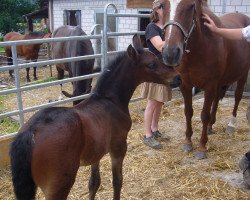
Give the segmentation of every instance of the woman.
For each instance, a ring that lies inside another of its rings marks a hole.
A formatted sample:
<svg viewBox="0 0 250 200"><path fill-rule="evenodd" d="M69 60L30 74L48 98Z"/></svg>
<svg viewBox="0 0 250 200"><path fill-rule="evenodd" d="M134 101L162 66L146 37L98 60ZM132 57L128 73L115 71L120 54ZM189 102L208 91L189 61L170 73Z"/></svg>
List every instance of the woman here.
<svg viewBox="0 0 250 200"><path fill-rule="evenodd" d="M250 25L244 28L229 29L225 28L220 28L216 26L214 22L207 14L203 14L203 19L205 20L204 25L208 27L211 31L225 38L235 40L245 39L246 41L250 42ZM240 161L239 166L243 172L243 176L244 182L250 186L250 151L246 152L243 157ZM250 125L250 106L248 106L247 112L246 117L247 115L248 122Z"/></svg>
<svg viewBox="0 0 250 200"><path fill-rule="evenodd" d="M169 85L164 85L152 83L144 83L142 86L142 97L147 99L147 103L144 115L144 130L145 128L144 144L155 149L159 149L163 147L158 140L169 140L170 137L159 132L158 123L162 107L165 102L171 100L172 95L172 91ZM162 59L161 53L164 42L163 39L163 34L162 30L163 24L163 7L162 0L155 0L153 3L153 10L151 14L151 21L146 28L145 33L146 40L147 46L151 52L152 52L160 59Z"/></svg>

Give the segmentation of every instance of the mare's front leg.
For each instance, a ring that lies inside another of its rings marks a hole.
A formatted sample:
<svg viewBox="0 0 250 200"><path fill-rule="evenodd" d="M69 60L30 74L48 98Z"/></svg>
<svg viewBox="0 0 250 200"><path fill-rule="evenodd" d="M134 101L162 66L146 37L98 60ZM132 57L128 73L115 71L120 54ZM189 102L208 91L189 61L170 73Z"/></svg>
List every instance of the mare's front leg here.
<svg viewBox="0 0 250 200"><path fill-rule="evenodd" d="M185 133L186 137L182 148L184 152L189 152L193 150L191 138L193 133L192 128L192 124L191 122L193 114L192 99L192 87L187 86L183 83L182 85L181 83L180 89L182 93L184 98L184 102L185 106L184 109L186 120L186 131Z"/></svg>
<svg viewBox="0 0 250 200"><path fill-rule="evenodd" d="M64 70L60 68L61 67L56 65L57 72L58 72L57 76L58 80L60 80L64 78ZM57 98L60 100L64 99L63 98L62 93L63 95L62 90L62 84L60 84L60 96Z"/></svg>
<svg viewBox="0 0 250 200"><path fill-rule="evenodd" d="M99 162L92 165L91 166L91 176L89 180L89 186L88 184L89 190L89 198L90 200L94 200L95 198L96 193L99 187L101 182L100 175L99 167L99 163Z"/></svg>
<svg viewBox="0 0 250 200"><path fill-rule="evenodd" d="M36 72L37 67L33 67L34 73L33 74L34 80L38 80ZM32 60L35 62L37 62L37 59L34 59L36 60Z"/></svg>
<svg viewBox="0 0 250 200"><path fill-rule="evenodd" d="M29 72L30 68L26 68L26 78L27 82L28 82L32 81L30 79Z"/></svg>
<svg viewBox="0 0 250 200"><path fill-rule="evenodd" d="M195 153L195 157L198 159L203 159L207 157L206 152L207 151L206 146L207 140L208 142L207 129L208 125L211 119L211 115L210 112L211 108L215 95L215 93L213 92L215 89L215 87L211 87L210 89L205 90L204 98L204 102L203 107L201 114L201 118L203 126L202 127L202 134L200 140L199 146L197 152Z"/></svg>
<svg viewBox="0 0 250 200"><path fill-rule="evenodd" d="M237 86L235 92L235 101L234 108L232 114L232 118L230 120L226 129L226 132L229 134L233 134L235 132L236 122L236 118L237 114L238 106L242 98L243 93L244 89L244 86L246 82L248 75L248 73L246 73L239 81L238 79Z"/></svg>
<svg viewBox="0 0 250 200"><path fill-rule="evenodd" d="M210 121L207 128L207 134L213 134L214 132L212 128L213 125L216 121L216 115L217 111L220 98L226 94L223 92L226 92L221 89L223 88L217 88L215 95L214 100L212 104L211 114L210 117L211 115Z"/></svg>
<svg viewBox="0 0 250 200"><path fill-rule="evenodd" d="M113 199L116 200L120 200L120 194L122 186L123 180L122 167L124 158L126 154L127 148L127 143L125 139L124 141L118 142L111 144L110 154L111 158L112 166L113 184L114 193L113 194Z"/></svg>

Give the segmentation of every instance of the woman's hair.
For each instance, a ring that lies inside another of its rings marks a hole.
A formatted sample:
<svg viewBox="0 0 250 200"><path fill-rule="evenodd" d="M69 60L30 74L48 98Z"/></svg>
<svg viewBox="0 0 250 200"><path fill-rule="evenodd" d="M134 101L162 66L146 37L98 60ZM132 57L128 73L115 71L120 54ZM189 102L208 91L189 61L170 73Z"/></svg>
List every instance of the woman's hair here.
<svg viewBox="0 0 250 200"><path fill-rule="evenodd" d="M155 0L152 5L152 9L153 9L150 16L150 20L155 23L159 21L159 17L157 11L162 5L162 0Z"/></svg>
<svg viewBox="0 0 250 200"><path fill-rule="evenodd" d="M159 17L157 11L158 8L157 8L153 9L153 10L150 15L150 20L155 23L159 21Z"/></svg>

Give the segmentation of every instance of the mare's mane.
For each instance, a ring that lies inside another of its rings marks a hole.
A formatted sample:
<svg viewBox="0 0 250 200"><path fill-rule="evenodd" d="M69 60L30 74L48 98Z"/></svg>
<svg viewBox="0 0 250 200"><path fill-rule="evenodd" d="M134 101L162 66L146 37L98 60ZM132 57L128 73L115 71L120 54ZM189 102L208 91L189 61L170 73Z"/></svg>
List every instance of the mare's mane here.
<svg viewBox="0 0 250 200"><path fill-rule="evenodd" d="M122 76L118 73L120 73L120 70L118 70L122 67L120 65L121 63L124 59L124 57L127 61L131 59L128 57L126 52L119 54L117 57L112 60L104 70L95 87L93 91L93 94L96 96L103 96L108 87L109 89L111 85L114 85L114 80L115 80L117 76Z"/></svg>

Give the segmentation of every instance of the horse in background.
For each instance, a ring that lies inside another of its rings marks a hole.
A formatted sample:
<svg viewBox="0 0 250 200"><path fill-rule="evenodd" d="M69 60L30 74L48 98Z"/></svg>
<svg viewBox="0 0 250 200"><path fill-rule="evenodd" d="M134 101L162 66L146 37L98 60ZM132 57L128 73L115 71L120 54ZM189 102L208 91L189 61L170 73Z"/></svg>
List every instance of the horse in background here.
<svg viewBox="0 0 250 200"><path fill-rule="evenodd" d="M31 44L25 45L27 44L21 45L17 45L17 56L22 56L25 58L26 62L31 62L29 61L35 62L37 61L39 54L40 47L42 43L38 44ZM37 32L33 32L23 35L17 32L10 32L5 35L3 40L6 42L8 41L25 40L40 39L45 38L49 38L51 35L51 33ZM13 65L13 61L12 56L11 46L6 46L5 48L4 46L5 52L5 54L7 58L8 65ZM29 73L30 68L26 68L26 72L27 72L26 78L27 82L30 82L30 78ZM34 71L34 80L37 80L36 69L36 67L33 67ZM10 77L14 78L13 77L13 70L9 70Z"/></svg>
<svg viewBox="0 0 250 200"><path fill-rule="evenodd" d="M107 153L111 155L114 194L112 199L119 200L123 179L122 170L123 162L127 149L127 136L132 124L128 106L134 91L139 84L143 82L154 82L164 84L177 74L173 67L169 67L165 65L152 53L143 49L139 38L136 34L133 38L133 46L129 45L127 52L117 57L104 71L99 79L91 96L74 107L54 107L42 109L31 117L19 131L14 140L10 149L12 178L15 194L18 199L25 199L30 200L35 198L37 187L40 187L47 200L65 200L74 184L78 169L82 163L83 166L91 165L91 176L89 180L89 199L93 200L99 187L101 182L99 168L100 159Z"/></svg>
<svg viewBox="0 0 250 200"><path fill-rule="evenodd" d="M89 55L93 55L94 51L90 39L84 40L75 40L60 42L56 42L52 43L52 55L53 59L73 57ZM67 63L56 64L56 68L58 72L58 79L60 80L64 78L64 71L68 71L70 77L75 77L90 74L93 72L94 64L95 59L87 59L89 60L84 60L71 62ZM68 97L73 97L88 93L91 91L91 87L92 77L91 79L87 79L73 82L73 94L70 94L65 91L62 91L62 84L61 86L61 90L64 95ZM62 26L55 30L52 35L53 38L60 37L85 36L87 34L78 26L73 26L65 25L67 26ZM73 101L73 106L81 102L81 100Z"/></svg>
<svg viewBox="0 0 250 200"><path fill-rule="evenodd" d="M250 18L245 15L237 13L233 13L218 17L210 10L207 4L204 0L179 0L178 2L173 0L167 1L162 2L165 23L163 27L165 34L165 43L163 47L162 53L165 64L176 67L181 76L182 82L180 88L184 98L186 122L186 138L182 149L187 152L193 150L191 138L193 134L192 125L193 108L192 107L192 87L195 86L204 90L204 103L201 115L201 120L203 124L202 133L199 144L198 150L195 154L196 159L201 159L206 158L206 144L208 140L207 134L212 132L212 127L216 120L216 114L219 100L223 98L227 89L232 83L237 82L237 87L235 91L235 103L231 118L226 131L233 134L236 124L236 118L238 106L243 94L244 86L246 82L250 65L250 45L245 41L234 41L223 38L211 32L208 28L204 26L204 21L202 17L202 13L208 14L215 22L218 27L233 28L242 28L250 25Z"/></svg>

